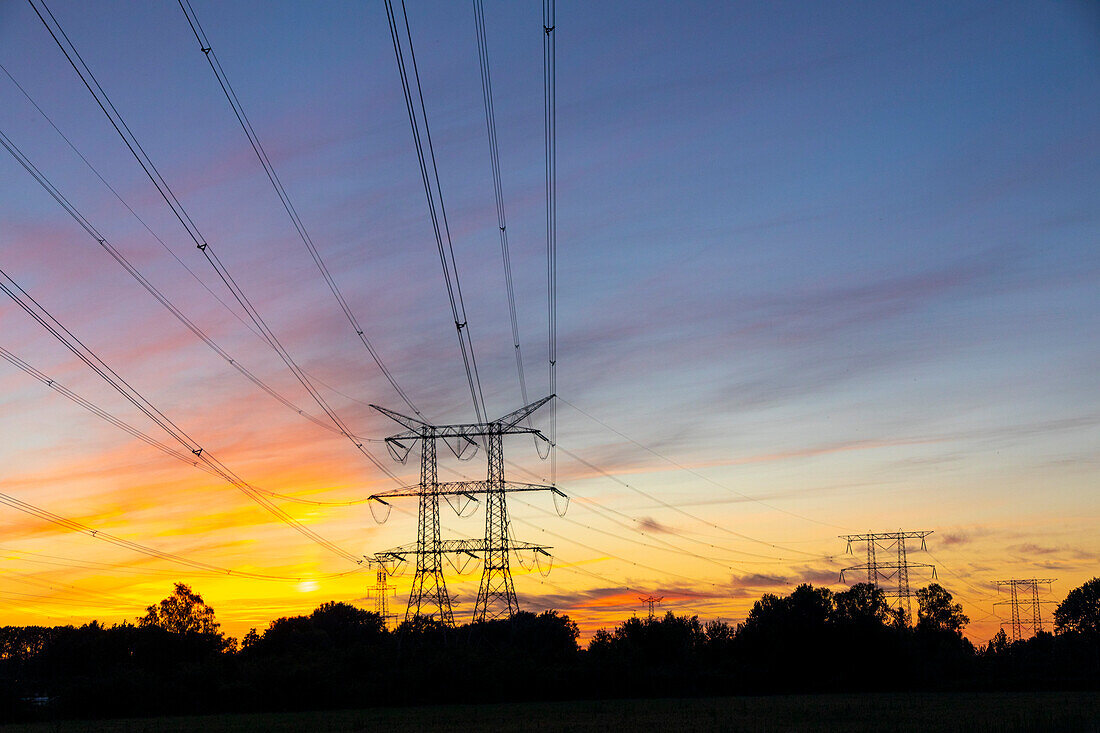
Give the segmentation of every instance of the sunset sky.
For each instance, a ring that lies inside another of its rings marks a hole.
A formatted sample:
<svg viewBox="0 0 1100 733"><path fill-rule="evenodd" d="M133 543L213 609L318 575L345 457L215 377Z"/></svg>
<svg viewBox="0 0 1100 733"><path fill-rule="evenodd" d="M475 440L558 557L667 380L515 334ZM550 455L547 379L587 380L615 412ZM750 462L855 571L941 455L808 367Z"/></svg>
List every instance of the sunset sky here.
<svg viewBox="0 0 1100 733"><path fill-rule="evenodd" d="M509 500L515 538L553 546L549 576L513 563L523 607L566 611L589 634L642 610L638 595L664 596L662 610L739 620L763 592L787 593L802 581L840 589L839 569L864 562L837 535L870 531L935 530L911 562L930 563L973 620L967 635L982 642L996 631L997 578L1054 578L1052 600L1100 572L1100 11L1090 2L798 3L561 3L557 6L560 487L573 498L563 519L547 494L524 494ZM474 420L382 3L191 2L313 240L388 368L423 413L439 423ZM0 362L0 492L109 534L215 566L303 580L254 580L206 572L147 557L0 505L0 626L131 620L183 580L204 596L231 635L336 599L373 609L373 575L295 532L227 483L175 460L102 420L6 362ZM50 8L152 160L282 343L357 434L377 440L401 428L368 408L369 402L407 411L349 326L268 182L176 2L50 2ZM4 150L0 150L0 268L158 408L251 484L313 501L356 501L396 486L341 437L317 427L251 384L155 301ZM0 6L0 130L142 274L238 362L310 415L320 412L275 353L246 326L232 297L151 184L27 3ZM408 15L488 413L498 416L519 407L471 5L409 0ZM486 0L486 20L519 322L531 399L548 392L541 3ZM4 296L0 304L0 346L67 389L161 441L159 429ZM317 506L274 500L301 523L357 557L416 540L415 502L405 499L380 526L366 504ZM527 438L506 442L511 479L541 482L550 472ZM472 613L480 567L448 576L460 622ZM480 537L484 512L462 519L443 506L445 536ZM482 478L483 454L464 464L440 451L443 479ZM397 465L379 443L366 446L405 483L417 482L416 459ZM404 572L390 605L403 614L412 572Z"/></svg>

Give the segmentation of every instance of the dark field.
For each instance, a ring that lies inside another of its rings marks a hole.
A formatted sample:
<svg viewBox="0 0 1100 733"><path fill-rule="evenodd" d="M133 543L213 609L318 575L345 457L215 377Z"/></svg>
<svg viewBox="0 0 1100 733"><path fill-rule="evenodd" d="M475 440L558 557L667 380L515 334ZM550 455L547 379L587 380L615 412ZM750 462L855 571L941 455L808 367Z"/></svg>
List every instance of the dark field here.
<svg viewBox="0 0 1100 733"><path fill-rule="evenodd" d="M151 733L250 733L254 731L337 733L356 731L612 731L616 733L646 729L670 731L918 731L928 733L939 731L1013 732L1018 731L1100 731L1100 693L952 693L790 696L598 701L400 708L304 713L277 713L92 721L70 721L0 726L2 733L136 732Z"/></svg>

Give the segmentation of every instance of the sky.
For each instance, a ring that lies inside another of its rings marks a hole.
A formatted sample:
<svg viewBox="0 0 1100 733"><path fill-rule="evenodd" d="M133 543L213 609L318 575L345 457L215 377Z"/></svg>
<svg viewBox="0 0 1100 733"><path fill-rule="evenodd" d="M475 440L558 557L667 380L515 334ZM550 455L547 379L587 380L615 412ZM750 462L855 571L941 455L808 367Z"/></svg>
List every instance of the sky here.
<svg viewBox="0 0 1100 733"><path fill-rule="evenodd" d="M996 579L1050 577L1052 601L1098 573L1100 503L1100 12L1090 2L812 3L562 3L557 8L559 486L572 498L564 518L546 493L509 499L514 537L553 547L551 571L513 562L516 588L525 609L559 609L579 622L583 636L644 610L637 596L663 596L662 610L737 621L763 592L786 593L803 581L840 590L839 570L865 560L840 534L932 529L925 551L910 545L909 561L931 565L972 619L967 635L982 642L998 630ZM406 393L436 423L472 421L473 415L382 3L191 2L297 210L369 339ZM234 636L335 599L374 609L373 574L294 531L229 484L165 455L0 361L0 492L103 532L219 567L296 579L258 580L180 567L0 505L0 625L131 621L179 581L192 584ZM0 151L0 267L168 417L251 484L300 499L359 504L324 506L274 500L287 514L356 557L416 540L415 504L399 500L383 525L361 499L396 485L340 436L321 429L251 384L144 291L6 152ZM402 429L368 406L405 407L350 328L269 184L176 3L51 1L50 9L213 248L289 352L356 434L377 440ZM0 130L141 273L240 364L310 415L320 411L274 352L248 328L238 306L139 167L27 3L0 4ZM520 407L471 6L410 1L408 15L474 348L490 416ZM486 27L521 341L531 399L548 393L541 4L486 0ZM0 303L0 345L59 384L160 441L166 436L8 299ZM543 482L550 472L527 437L505 441L511 479ZM472 613L480 568L447 575L459 622ZM480 537L484 512L463 518L443 506L445 537ZM441 479L480 478L484 454L463 464L441 452ZM405 484L418 481L416 458L398 465L373 441L365 445ZM397 574L391 608L403 613L411 577ZM929 568L912 569L913 585L929 582Z"/></svg>

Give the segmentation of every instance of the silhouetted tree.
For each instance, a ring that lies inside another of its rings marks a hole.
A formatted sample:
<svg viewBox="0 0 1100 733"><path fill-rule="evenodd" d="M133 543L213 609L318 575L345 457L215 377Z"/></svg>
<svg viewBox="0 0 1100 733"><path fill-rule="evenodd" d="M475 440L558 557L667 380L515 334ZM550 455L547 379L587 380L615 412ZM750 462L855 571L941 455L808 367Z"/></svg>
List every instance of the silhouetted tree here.
<svg viewBox="0 0 1100 733"><path fill-rule="evenodd" d="M982 647L980 653L987 656L1001 654L1005 652L1011 644L1003 627L990 639L984 647Z"/></svg>
<svg viewBox="0 0 1100 733"><path fill-rule="evenodd" d="M732 642L736 634L736 628L729 623L719 619L708 621L704 626L703 631L706 643L709 645L719 647L726 647Z"/></svg>
<svg viewBox="0 0 1100 733"><path fill-rule="evenodd" d="M971 621L963 612L961 604L953 603L953 596L939 584L933 583L925 588L919 589L916 593L918 601L918 619L917 626L918 630L931 631L947 631L961 636L962 629Z"/></svg>
<svg viewBox="0 0 1100 733"><path fill-rule="evenodd" d="M598 657L615 657L649 665L677 662L699 649L705 641L704 631L698 617L676 616L670 610L663 618L641 619L633 617L623 622L611 632L600 630L589 644L589 652Z"/></svg>
<svg viewBox="0 0 1100 733"><path fill-rule="evenodd" d="M1072 590L1054 612L1055 633L1082 633L1100 636L1100 577L1096 577Z"/></svg>
<svg viewBox="0 0 1100 733"><path fill-rule="evenodd" d="M244 650L249 648L260 641L260 636L255 627L254 627L249 629L249 630L241 640L241 649Z"/></svg>
<svg viewBox="0 0 1100 733"><path fill-rule="evenodd" d="M737 633L752 635L761 634L767 636L775 634L806 634L822 628L834 618L834 602L832 592L826 588L817 588L808 584L800 584L789 596L782 598L772 594L765 594L754 605L745 621L739 628Z"/></svg>
<svg viewBox="0 0 1100 733"><path fill-rule="evenodd" d="M368 636L376 636L385 632L384 620L376 613L364 610L343 602L330 601L323 604L313 611L309 618L314 625L323 631L336 643L345 643Z"/></svg>
<svg viewBox="0 0 1100 733"><path fill-rule="evenodd" d="M158 603L147 607L145 616L138 619L140 627L157 627L173 633L218 633L219 626L212 608L207 605L199 594L193 592L187 584L177 583L172 594Z"/></svg>
<svg viewBox="0 0 1100 733"><path fill-rule="evenodd" d="M839 592L834 595L836 619L839 623L863 627L880 627L886 624L891 617L884 590L873 584L867 583L858 583L846 591Z"/></svg>

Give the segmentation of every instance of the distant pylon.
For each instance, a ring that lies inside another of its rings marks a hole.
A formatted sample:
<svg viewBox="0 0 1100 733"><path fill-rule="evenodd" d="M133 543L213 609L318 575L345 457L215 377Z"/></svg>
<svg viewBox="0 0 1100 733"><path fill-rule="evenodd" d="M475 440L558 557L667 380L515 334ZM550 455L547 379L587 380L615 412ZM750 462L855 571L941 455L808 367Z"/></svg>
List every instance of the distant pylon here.
<svg viewBox="0 0 1100 733"><path fill-rule="evenodd" d="M375 591L375 611L382 619L384 624L388 614L388 592L391 587L388 583L388 574L383 566L377 569Z"/></svg>
<svg viewBox="0 0 1100 733"><path fill-rule="evenodd" d="M1020 607L1028 602L1020 598L1019 590L1023 589L1030 597L1031 613L1031 620L1030 629L1033 635L1043 630L1043 623L1040 606L1054 602L1039 600L1039 585L1049 585L1057 579L1029 578L1031 579L1012 579L995 581L998 587L1008 587L1010 592L1010 600L995 603L994 606L1003 605L1010 605L1010 616L1011 638L1013 642L1024 638L1024 629L1029 627L1021 618Z"/></svg>
<svg viewBox="0 0 1100 733"><path fill-rule="evenodd" d="M932 579L936 579L936 567L930 564L909 562L907 556L907 539L917 539L921 541L921 550L926 550L925 538L934 531L905 531L899 530L895 532L842 535L841 539L847 540L847 552L851 555L853 542L866 542L866 564L843 569L840 574L840 582L844 583L844 573L854 571L866 571L867 583L883 588L886 596L898 610L904 613L907 621L912 618L911 598L913 594L909 582L909 568L931 568ZM880 561L877 556L878 550L891 551L896 553L897 561Z"/></svg>
<svg viewBox="0 0 1100 733"><path fill-rule="evenodd" d="M644 597L639 596L638 599L641 603L648 605L648 619L653 621L655 614L655 605L663 601L663 597L656 597L651 595Z"/></svg>

